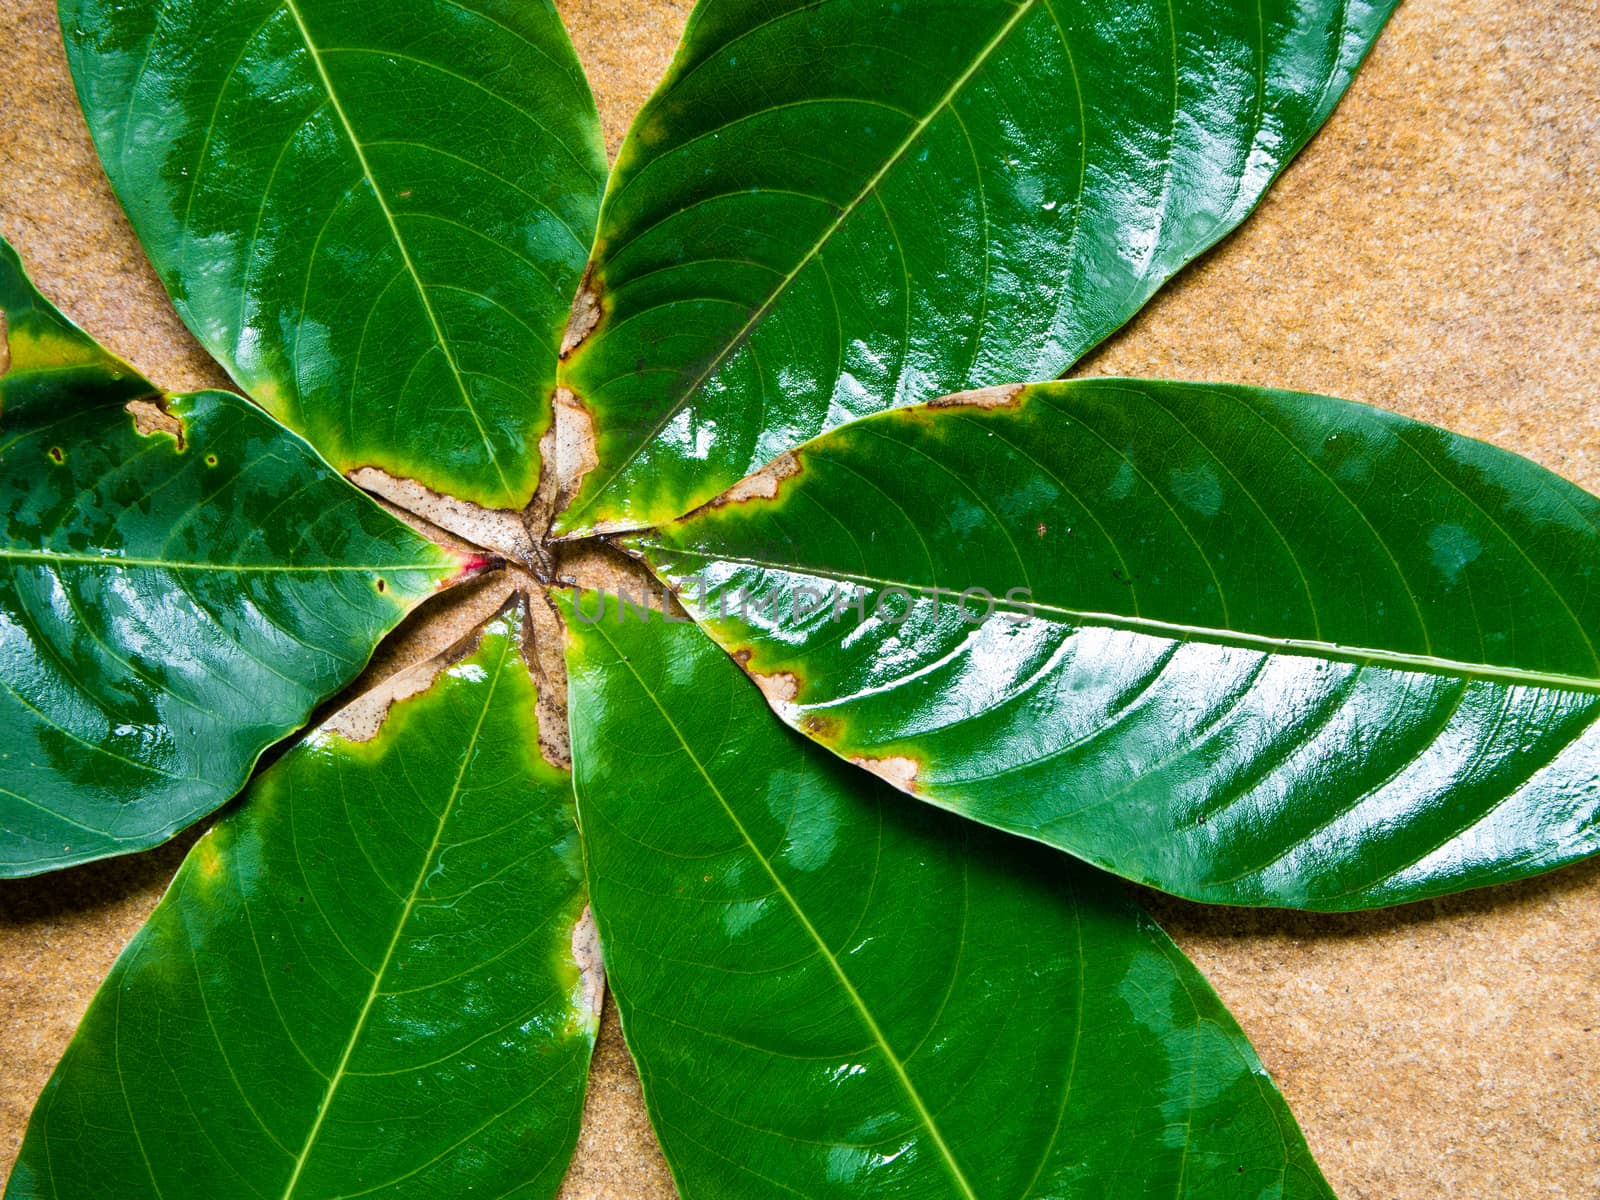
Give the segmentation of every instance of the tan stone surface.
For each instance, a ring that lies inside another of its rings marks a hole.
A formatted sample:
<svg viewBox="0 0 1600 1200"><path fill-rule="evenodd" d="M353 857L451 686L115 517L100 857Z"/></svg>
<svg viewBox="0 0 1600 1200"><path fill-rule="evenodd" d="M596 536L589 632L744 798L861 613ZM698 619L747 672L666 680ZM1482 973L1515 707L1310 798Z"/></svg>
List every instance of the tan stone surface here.
<svg viewBox="0 0 1600 1200"><path fill-rule="evenodd" d="M1593 489L1600 484L1600 6L1592 0L1409 0L1346 102L1247 228L1190 271L1085 366L1090 371L1241 381L1329 392L1393 408L1517 449ZM1158 899L1153 906L1234 1009L1292 1102L1335 1188L1345 1200L1592 1198L1600 1194L1600 867L1591 864L1528 884L1385 913L1340 918L1214 910ZM172 313L99 174L63 68L50 0L5 0L0 6L0 227L29 261L41 286L95 334L170 388L221 382ZM108 965L158 897L184 847L0 887L0 1161L10 1163L31 1104ZM609 1009L585 1129L565 1195L571 1200L663 1200L673 1193L639 1105L638 1089ZM611 148L666 64L688 0L568 0L562 6L597 89Z"/></svg>

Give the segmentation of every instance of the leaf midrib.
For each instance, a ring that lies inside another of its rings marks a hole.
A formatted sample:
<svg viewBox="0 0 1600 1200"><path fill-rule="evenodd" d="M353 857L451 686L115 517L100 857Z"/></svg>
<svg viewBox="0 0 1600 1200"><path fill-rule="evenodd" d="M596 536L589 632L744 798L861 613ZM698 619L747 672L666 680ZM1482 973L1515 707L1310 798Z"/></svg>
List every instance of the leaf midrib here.
<svg viewBox="0 0 1600 1200"><path fill-rule="evenodd" d="M1199 642L1301 657L1313 657L1395 669L1600 695L1600 678L1453 659L1442 656L1339 644L1317 639L1296 639L1073 608L1032 598L1025 606L996 596L994 610L1012 612L1025 607L1060 619L1062 623L1115 628L1181 642ZM721 554L669 544L639 542L639 549L693 558L706 562L736 565L882 589L898 589L922 598L958 599L960 592L913 582L827 568Z"/></svg>
<svg viewBox="0 0 1600 1200"><path fill-rule="evenodd" d="M468 413L471 417L501 484L508 496L515 492L501 465L482 419L478 412L431 300L392 210L366 156L364 144L358 136L335 88L319 47L312 37L295 0L282 0L284 8L291 16L336 116L383 216L434 334L436 343L444 357Z"/></svg>
<svg viewBox="0 0 1600 1200"><path fill-rule="evenodd" d="M685 408L705 384L765 318L801 272L814 261L837 232L879 186L891 170L900 163L919 138L1005 42L1021 21L1035 8L1039 0L1022 0L1015 12L925 115L913 128L854 197L839 212L835 219L774 286L771 292L735 334L730 337L708 365L595 490L588 501L568 514L575 519L590 511L600 499L667 426Z"/></svg>
<svg viewBox="0 0 1600 1200"><path fill-rule="evenodd" d="M432 840L424 856L383 958L373 976L372 983L333 1073L329 1076L322 1101L282 1195L282 1200L292 1200L306 1164L342 1081L346 1077L348 1066L381 990L383 982L441 846L445 829L453 813L505 666L506 650L503 645L473 730L462 750L460 764L448 797L441 811Z"/></svg>
<svg viewBox="0 0 1600 1200"><path fill-rule="evenodd" d="M930 1111L861 995L826 942L766 855L762 852L656 693L643 678L633 663L606 631L601 622L592 627L597 630L655 707L754 858L758 861L823 960L827 963L914 1107L918 1118L931 1137L950 1176L964 1200L978 1200L977 1194L963 1172Z"/></svg>

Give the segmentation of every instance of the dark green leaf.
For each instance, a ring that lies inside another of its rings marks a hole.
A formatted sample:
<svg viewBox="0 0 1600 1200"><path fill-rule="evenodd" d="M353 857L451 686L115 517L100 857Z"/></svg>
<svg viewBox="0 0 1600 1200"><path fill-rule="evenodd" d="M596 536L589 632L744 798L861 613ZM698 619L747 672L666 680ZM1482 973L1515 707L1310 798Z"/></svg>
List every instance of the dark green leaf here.
<svg viewBox="0 0 1600 1200"><path fill-rule="evenodd" d="M314 706L356 676L378 642L417 602L468 564L414 534L329 470L310 448L239 397L217 392L161 399L132 369L103 352L36 293L10 248L0 242L0 308L7 326L9 370L0 376L0 711L0 876L27 874L154 845L224 802L243 785L259 752L302 724ZM141 418L124 405L142 395Z"/></svg>
<svg viewBox="0 0 1600 1200"><path fill-rule="evenodd" d="M885 786L816 751L777 722L729 660L691 626L603 613L592 596L581 597L569 644L575 779L597 921L624 1028L662 1144L684 1197L899 1197L1016 1200L1068 1197L1330 1197L1293 1120L1238 1027L1181 952L1104 875L1064 858L906 801Z"/></svg>
<svg viewBox="0 0 1600 1200"><path fill-rule="evenodd" d="M319 1197L549 1197L556 1192L574 1143L598 1012L597 995L573 955L584 900L569 775L547 764L538 749L534 687L518 651L519 622L504 617L489 627L477 653L447 670L425 695L398 703L375 740L358 744L324 731L312 735L256 781L246 803L199 840L151 920L121 955L38 1104L7 1193L8 1200L162 1197L166 1200Z"/></svg>
<svg viewBox="0 0 1600 1200"><path fill-rule="evenodd" d="M563 376L596 417L599 460L557 528L614 530L661 523L707 500L777 454L849 418L971 387L1053 377L1129 318L1170 275L1237 225L1333 108L1396 0L1267 0L1255 5L1146 0L704 0L695 11L670 75L630 132L608 191L592 280L603 317Z"/></svg>
<svg viewBox="0 0 1600 1200"><path fill-rule="evenodd" d="M67 53L88 122L112 183L186 323L240 384L278 418L305 435L341 471L371 465L486 506L521 507L534 489L562 332L591 244L605 167L593 98L549 0L388 0L380 5L318 0L59 0Z"/></svg>
<svg viewBox="0 0 1600 1200"><path fill-rule="evenodd" d="M1002 391L969 405L887 413L819 438L741 502L709 508L642 541L656 569L681 586L699 572L721 593L697 605L717 638L746 657L787 719L845 756L860 758L931 802L1066 849L1136 880L1202 900L1343 909L1393 903L1528 875L1595 852L1600 842L1600 501L1517 456L1379 410L1320 397L1205 385L1088 380ZM989 602L963 589L1029 589L1033 603L980 624Z"/></svg>

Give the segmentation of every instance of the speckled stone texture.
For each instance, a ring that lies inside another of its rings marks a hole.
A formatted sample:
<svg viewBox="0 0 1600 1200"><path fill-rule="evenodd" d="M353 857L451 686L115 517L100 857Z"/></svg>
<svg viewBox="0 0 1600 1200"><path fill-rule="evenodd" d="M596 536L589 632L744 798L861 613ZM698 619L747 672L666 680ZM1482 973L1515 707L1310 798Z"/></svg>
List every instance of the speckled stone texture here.
<svg viewBox="0 0 1600 1200"><path fill-rule="evenodd" d="M1337 114L1243 230L1188 272L1086 364L1085 371L1243 382L1325 392L1389 407L1521 451L1593 490L1600 485L1600 4L1592 0L1408 0ZM1232 1006L1298 1114L1314 1150L1343 1200L1572 1200L1600 1196L1600 868L1592 863L1527 884L1378 914L1330 917L1208 909L1157 898L1151 905ZM0 227L29 261L43 289L110 346L172 389L223 382L175 318L100 175L65 73L50 0L5 0L0 7ZM184 849L179 846L0 889L0 1164L10 1163L32 1103L112 959L158 897ZM571 1200L665 1200L673 1191L642 1112L637 1084L609 1011L579 1153L564 1193ZM688 0L565 0L562 7L595 84L611 148L669 59Z"/></svg>

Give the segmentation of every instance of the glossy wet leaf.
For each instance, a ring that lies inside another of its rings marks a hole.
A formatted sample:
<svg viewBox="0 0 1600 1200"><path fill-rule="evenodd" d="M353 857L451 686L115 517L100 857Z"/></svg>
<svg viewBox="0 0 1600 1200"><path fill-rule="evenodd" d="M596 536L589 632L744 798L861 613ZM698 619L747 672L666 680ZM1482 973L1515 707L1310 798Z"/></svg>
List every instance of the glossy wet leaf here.
<svg viewBox="0 0 1600 1200"><path fill-rule="evenodd" d="M151 919L119 958L38 1104L6 1195L7 1200L133 1198L553 1196L574 1145L598 1011L573 956L573 932L585 905L569 775L545 762L538 749L534 688L518 649L518 622L503 618L489 627L477 652L444 672L425 694L398 704L374 741L356 744L332 733L314 733L255 781L245 802L198 842Z"/></svg>
<svg viewBox="0 0 1600 1200"><path fill-rule="evenodd" d="M74 78L103 163L136 231L189 326L248 393L309 440L341 471L371 465L486 506L521 507L534 489L562 331L589 252L605 167L593 101L558 17L548 0L393 0L380 4L307 0L60 0L61 22Z"/></svg>
<svg viewBox="0 0 1600 1200"><path fill-rule="evenodd" d="M569 641L574 769L596 918L626 1035L662 1145L684 1197L942 1197L1000 1200L1073 1196L1330 1197L1293 1121L1245 1038L1196 970L1112 880L1078 863L913 803L785 730L730 661L692 626L627 615L587 595Z"/></svg>
<svg viewBox="0 0 1600 1200"><path fill-rule="evenodd" d="M1233 387L1088 379L1029 388L1001 406L904 409L836 431L801 449L775 496L710 508L641 541L656 569L679 585L704 572L708 629L760 673L784 718L844 755L863 758L922 798L1078 854L1133 879L1201 900L1342 909L1393 903L1533 874L1600 849L1600 501L1516 455L1378 410L1331 399ZM1030 588L1033 604L983 621L989 602L972 587L996 597Z"/></svg>
<svg viewBox="0 0 1600 1200"><path fill-rule="evenodd" d="M12 250L0 242L0 307L6 318L10 370L0 376L0 755L0 876L27 874L154 845L223 803L243 785L260 751L301 725L316 704L355 678L378 642L418 601L464 569L465 560L420 538L333 473L306 444L237 396L214 392L167 398L165 418L148 402L139 418L124 407L131 398L159 398L148 383L77 330L32 288Z"/></svg>
<svg viewBox="0 0 1600 1200"><path fill-rule="evenodd" d="M853 417L971 387L1054 377L1129 318L1170 275L1237 225L1334 106L1394 5L1393 0L1266 0L1261 4L1165 3L1160 0L707 0L697 7L669 76L633 126L608 189L593 280L604 316L566 366L564 379L596 416L599 460L557 528L633 529L681 515L795 444Z"/></svg>

